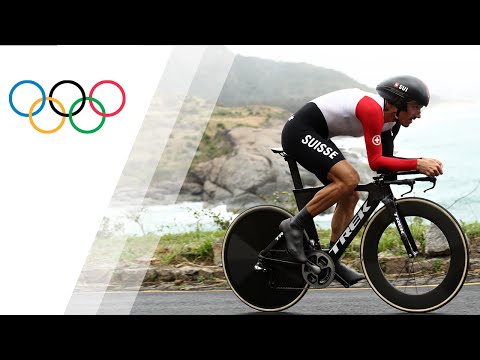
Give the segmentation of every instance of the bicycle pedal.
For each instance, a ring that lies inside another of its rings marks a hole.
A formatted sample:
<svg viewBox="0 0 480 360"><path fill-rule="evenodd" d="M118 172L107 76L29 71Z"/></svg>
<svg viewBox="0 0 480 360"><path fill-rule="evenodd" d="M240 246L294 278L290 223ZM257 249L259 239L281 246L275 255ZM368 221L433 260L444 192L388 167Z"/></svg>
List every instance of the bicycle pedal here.
<svg viewBox="0 0 480 360"><path fill-rule="evenodd" d="M320 242L314 239L310 239L308 242L308 245L312 251L316 251L321 250L321 246Z"/></svg>

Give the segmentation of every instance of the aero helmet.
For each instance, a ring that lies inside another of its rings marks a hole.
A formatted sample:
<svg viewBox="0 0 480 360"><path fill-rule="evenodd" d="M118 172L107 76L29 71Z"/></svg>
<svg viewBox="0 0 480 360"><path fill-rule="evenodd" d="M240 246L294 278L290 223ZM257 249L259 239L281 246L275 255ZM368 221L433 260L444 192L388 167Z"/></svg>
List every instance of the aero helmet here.
<svg viewBox="0 0 480 360"><path fill-rule="evenodd" d="M429 103L430 95L428 87L418 78L406 75L404 76L399 76L390 78L377 85L376 89L380 96L392 103L400 110L406 111L408 102L415 101L420 105L426 107Z"/></svg>

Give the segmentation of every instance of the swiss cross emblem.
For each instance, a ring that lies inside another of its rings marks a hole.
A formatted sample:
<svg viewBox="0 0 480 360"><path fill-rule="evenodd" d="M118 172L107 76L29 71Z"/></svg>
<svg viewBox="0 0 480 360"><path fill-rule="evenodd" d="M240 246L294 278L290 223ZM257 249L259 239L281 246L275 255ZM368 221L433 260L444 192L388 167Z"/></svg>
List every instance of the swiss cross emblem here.
<svg viewBox="0 0 480 360"><path fill-rule="evenodd" d="M381 144L381 139L380 135L377 135L373 137L372 140L373 144L377 146Z"/></svg>
<svg viewBox="0 0 480 360"><path fill-rule="evenodd" d="M394 85L395 88L398 88L399 87L399 83L397 81Z"/></svg>

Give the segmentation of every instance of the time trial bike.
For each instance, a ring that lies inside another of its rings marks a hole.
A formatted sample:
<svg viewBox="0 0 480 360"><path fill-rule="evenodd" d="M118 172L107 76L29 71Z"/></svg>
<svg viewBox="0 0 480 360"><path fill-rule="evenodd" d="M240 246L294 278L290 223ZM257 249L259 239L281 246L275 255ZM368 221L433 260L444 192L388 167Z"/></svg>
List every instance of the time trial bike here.
<svg viewBox="0 0 480 360"><path fill-rule="evenodd" d="M437 178L426 176L410 177L421 173L415 171L401 172L378 171L371 183L358 185L356 190L368 195L336 243L330 249L322 249L314 221L304 230L304 247L308 262L299 264L288 254L283 233L279 231L279 225L284 219L294 216L290 211L275 205L259 205L243 211L232 222L225 235L222 250L222 261L227 282L237 297L248 306L259 311L274 312L286 310L298 302L310 288L327 288L334 279L345 287L349 287L348 283L335 272L335 261L340 258L364 225L359 248L361 265L368 284L383 301L395 308L405 312L422 313L433 311L449 303L460 291L468 274L469 260L469 250L467 240L461 225L449 211L434 201L418 197L402 197L412 191L416 182L428 182L433 185L425 191L435 188ZM288 163L294 186L293 192L298 210L302 209L322 187L304 187L296 161L280 148L271 148L273 152L282 156ZM393 195L392 186L408 185L411 189L398 199ZM434 234L435 241L427 242L427 232Z"/></svg>

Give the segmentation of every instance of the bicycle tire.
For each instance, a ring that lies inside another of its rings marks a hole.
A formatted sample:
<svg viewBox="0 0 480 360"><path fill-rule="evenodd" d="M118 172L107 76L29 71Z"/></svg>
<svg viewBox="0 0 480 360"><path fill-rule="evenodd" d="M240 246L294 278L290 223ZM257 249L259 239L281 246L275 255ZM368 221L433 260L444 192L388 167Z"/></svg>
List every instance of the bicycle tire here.
<svg viewBox="0 0 480 360"><path fill-rule="evenodd" d="M443 235L444 245L449 245L440 258L428 257L421 243L419 248L421 257L410 259L396 230L397 237L396 241L401 243L399 249L403 249L405 258L397 258L397 270L393 274L388 274L379 251L381 241L387 240L392 243L392 238L387 238L387 227L392 226L394 220L393 215L385 206L379 209L372 217L367 224L361 242L361 262L367 280L374 292L386 303L402 311L413 313L424 313L436 310L450 302L460 291L468 274L469 258L468 244L462 228L453 215L440 205L430 200L419 198L405 198L396 201L399 214L410 221L417 221L417 225L429 222L437 227ZM407 270L413 269L413 278L409 280ZM415 237L416 241L422 238L421 232ZM425 280L426 284L419 286L420 280Z"/></svg>
<svg viewBox="0 0 480 360"><path fill-rule="evenodd" d="M230 225L225 235L222 250L222 259L225 276L230 287L237 297L244 303L253 309L265 312L275 312L282 311L296 304L305 294L309 287L303 277L301 264L268 263L273 268L267 273L254 271L260 252L270 244L280 233L278 226L283 220L293 216L289 211L273 205L260 205L246 210L239 214ZM273 288L270 283L272 274L281 281L293 285L296 289ZM285 241L280 241L275 247L280 250L285 249Z"/></svg>

